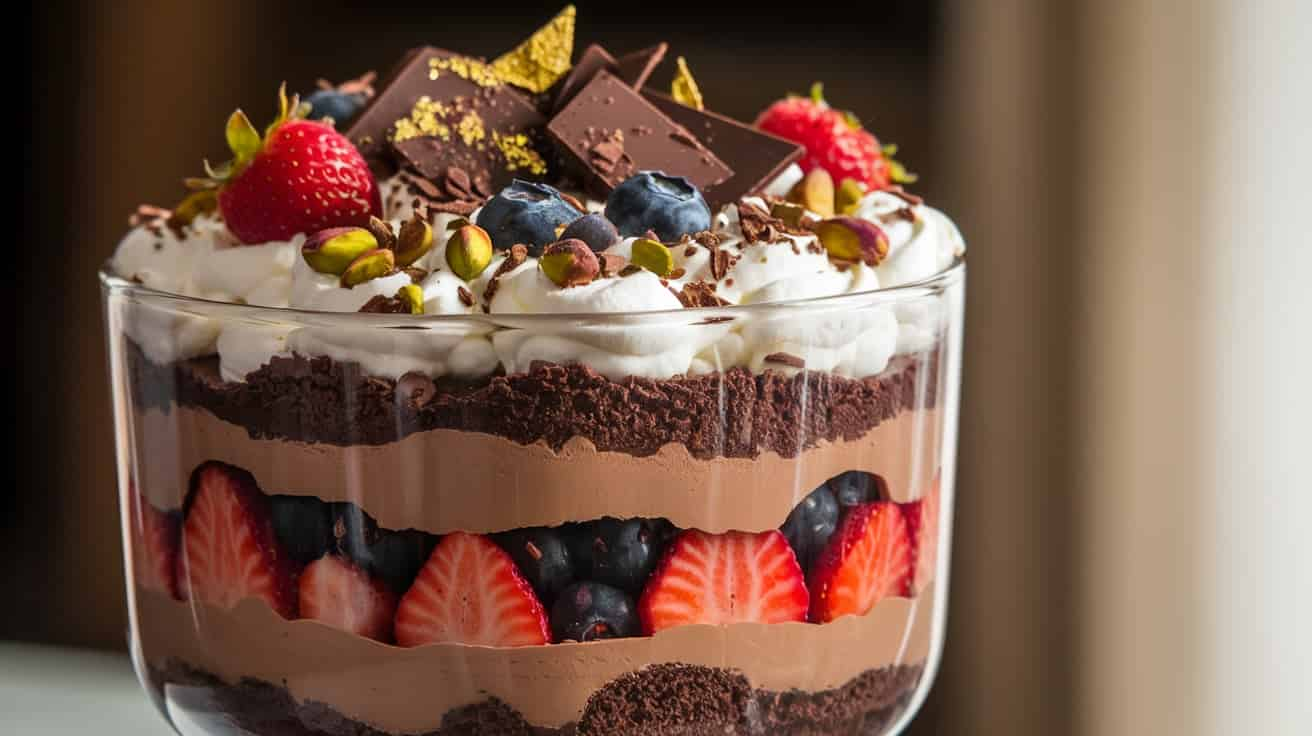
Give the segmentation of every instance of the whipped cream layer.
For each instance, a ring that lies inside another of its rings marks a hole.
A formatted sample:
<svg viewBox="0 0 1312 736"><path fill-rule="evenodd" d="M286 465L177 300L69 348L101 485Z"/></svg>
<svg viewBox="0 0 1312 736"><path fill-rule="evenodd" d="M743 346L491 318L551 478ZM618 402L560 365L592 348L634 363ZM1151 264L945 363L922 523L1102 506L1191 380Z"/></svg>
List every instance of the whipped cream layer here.
<svg viewBox="0 0 1312 736"><path fill-rule="evenodd" d="M675 293L691 282L713 283L716 295L732 304L757 304L857 293L923 280L947 268L965 248L958 230L942 213L887 192L871 192L860 202L855 215L878 223L890 239L889 256L878 266L833 264L811 235L792 235L784 242L752 242L745 237L734 205L716 214L714 230L733 263L717 278L711 269L711 249L695 242L671 246L678 278L662 279L647 271L562 289L544 275L533 257L499 277L495 290L487 287L506 256L500 252L481 276L465 282L446 267L445 234L453 215L438 215L433 223L437 244L417 265L430 273L419 282L427 315L491 315L491 319L455 320L440 328L417 324L414 330L255 324L210 319L137 303L125 318L127 332L156 363L217 353L225 380L237 381L275 355L321 355L359 363L366 374L394 378L413 370L433 376L480 377L500 368L513 374L537 360L586 364L614 380L628 376L659 378L746 366L759 373L779 353L804 362L807 368L856 377L877 374L894 354L924 350L938 335L945 310L937 300L855 309L803 319L743 315L730 324L708 325L674 319L655 325L568 325L522 329L497 329L497 318L529 314L605 315L681 309ZM346 288L334 276L313 272L299 255L302 234L283 244L239 245L215 216L202 216L180 234L157 223L139 225L124 238L112 262L115 272L155 290L219 301L330 312L356 312L373 296L391 296L411 279L403 272ZM413 200L398 193L399 180L382 182L387 217L396 228L413 214ZM633 240L629 237L608 250L628 258ZM780 181L797 176L788 170Z"/></svg>
<svg viewBox="0 0 1312 736"><path fill-rule="evenodd" d="M540 443L525 446L491 434L443 429L420 432L388 445L341 446L276 439L252 439L245 429L197 409L177 407L167 413L152 408L131 416L132 472L139 490L158 508L180 508L192 470L206 460L220 460L250 471L265 493L314 496L326 501L349 501L363 508L385 529L418 529L437 534L458 530L485 533L609 516L667 518L677 526L715 532L738 530L755 532L778 527L801 499L827 480L851 469L879 474L893 499L902 503L920 497L934 477L942 440L943 416L938 409L906 410L853 441L823 442L790 459L768 451L755 458L696 458L682 445L671 443L649 457L597 450L588 440L575 437L559 453Z"/></svg>
<svg viewBox="0 0 1312 736"><path fill-rule="evenodd" d="M434 644L411 648L393 647L334 629L314 620L283 620L261 600L245 599L229 610L194 602L179 602L159 593L134 588L131 606L144 662L162 668L175 659L210 672L231 684L247 677L285 686L296 700L325 703L348 717L388 731L414 733L435 729L449 710L497 698L518 711L534 726L558 728L578 720L590 695L618 677L656 663L682 663L740 671L754 687L767 690L816 692L838 688L869 669L893 665L926 663L937 644L934 640L935 594L932 588L916 599L886 598L864 616L847 616L823 625L803 623L680 626L646 637L513 648Z"/></svg>

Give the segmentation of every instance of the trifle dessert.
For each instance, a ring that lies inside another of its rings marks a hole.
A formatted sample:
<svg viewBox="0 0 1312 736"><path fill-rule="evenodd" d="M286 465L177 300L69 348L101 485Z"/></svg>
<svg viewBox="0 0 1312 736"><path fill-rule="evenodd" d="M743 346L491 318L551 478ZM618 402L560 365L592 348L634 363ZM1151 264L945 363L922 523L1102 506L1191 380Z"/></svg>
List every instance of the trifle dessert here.
<svg viewBox="0 0 1312 736"><path fill-rule="evenodd" d="M260 128L238 110L224 129L232 160L206 166L173 208L142 206L102 274L110 346L134 660L143 682L175 730L188 734L873 734L895 731L910 718L931 681L943 634L960 348L963 242L953 223L904 188L913 179L859 122L814 94L770 102L753 123L709 111L685 59L675 58L672 85L654 88L668 45L615 55L596 43L574 54L574 9L568 7L518 47L490 61L432 46L409 50L391 70L296 96L280 90L272 123Z"/></svg>

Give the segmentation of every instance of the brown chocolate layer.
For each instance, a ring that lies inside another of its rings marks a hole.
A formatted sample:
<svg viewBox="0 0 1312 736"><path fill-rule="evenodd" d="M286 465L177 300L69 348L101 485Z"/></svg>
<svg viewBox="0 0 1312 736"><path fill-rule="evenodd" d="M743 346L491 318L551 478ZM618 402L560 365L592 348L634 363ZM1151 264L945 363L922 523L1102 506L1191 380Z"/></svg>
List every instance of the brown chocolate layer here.
<svg viewBox="0 0 1312 736"><path fill-rule="evenodd" d="M923 665L897 665L868 670L839 688L818 692L791 691L777 692L752 688L745 676L728 669L679 664L661 664L617 678L592 695L579 721L556 728L533 727L518 711L496 698L447 711L437 729L425 732L422 736L545 736L557 734L577 736L653 736L757 734L836 736L882 732L903 712L923 673ZM391 733L351 719L326 704L312 701L298 702L286 688L248 677L231 686L218 677L175 660L162 669L150 668L151 685L165 696L173 707L189 711L193 717L222 716L253 733L287 736L387 736Z"/></svg>
<svg viewBox="0 0 1312 736"><path fill-rule="evenodd" d="M819 443L854 440L904 409L934 406L937 359L896 358L882 375L859 379L806 370L790 376L771 371L757 375L742 367L715 374L655 380L632 377L613 382L585 366L536 363L527 372L489 378L475 383L437 382L413 375L398 381L363 375L358 365L320 357L275 358L241 382L224 382L219 376L216 357L190 360L163 366L151 363L134 345L129 345L134 400L141 406L169 410L173 403L204 409L247 430L253 438L276 438L337 445L382 445L424 430L451 429L496 435L520 444L543 442L558 452L571 438L584 438L599 450L647 456L672 443L682 444L697 458L731 457L754 458L766 450L788 458Z"/></svg>

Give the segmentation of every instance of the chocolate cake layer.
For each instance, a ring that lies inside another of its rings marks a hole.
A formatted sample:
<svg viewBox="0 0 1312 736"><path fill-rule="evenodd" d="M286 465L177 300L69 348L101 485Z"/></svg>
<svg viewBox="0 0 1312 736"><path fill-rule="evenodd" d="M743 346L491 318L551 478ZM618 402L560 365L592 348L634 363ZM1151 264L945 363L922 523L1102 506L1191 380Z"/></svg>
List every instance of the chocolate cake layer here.
<svg viewBox="0 0 1312 736"><path fill-rule="evenodd" d="M423 736L544 736L564 733L573 736L683 736L751 734L826 736L847 736L882 732L903 712L921 678L923 666L898 665L868 670L839 688L818 692L775 692L752 688L744 676L730 670L692 665L669 664L652 666L613 681L592 694L578 722L554 729L532 726L513 708L494 698L452 710L441 716L441 726ZM347 718L325 703L298 702L284 687L249 678L233 686L212 675L175 660L163 669L149 669L150 684L170 705L199 718L218 716L249 732L264 735L291 736L389 736L389 732Z"/></svg>
<svg viewBox="0 0 1312 736"><path fill-rule="evenodd" d="M524 445L542 441L558 452L571 438L584 437L598 449L647 457L669 443L683 444L695 458L754 457L767 450L789 458L821 441L853 440L906 409L935 405L936 353L923 360L898 356L880 376L857 379L807 370L791 376L772 371L757 375L742 367L714 374L657 380L632 377L615 382L584 366L535 363L528 372L494 376L475 383L437 382L413 373L398 381L364 375L357 364L337 362L327 357L276 357L241 382L222 381L215 356L157 366L129 343L133 400L141 407L168 410L174 403L204 409L247 430L253 438L294 440L346 446L388 444L420 431L443 428L496 435Z"/></svg>

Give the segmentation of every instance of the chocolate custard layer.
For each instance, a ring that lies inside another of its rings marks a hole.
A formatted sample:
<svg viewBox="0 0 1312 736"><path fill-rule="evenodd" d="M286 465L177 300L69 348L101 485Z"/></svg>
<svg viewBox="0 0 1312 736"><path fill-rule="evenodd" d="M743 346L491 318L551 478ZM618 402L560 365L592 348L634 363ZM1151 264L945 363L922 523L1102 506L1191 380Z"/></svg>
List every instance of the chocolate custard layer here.
<svg viewBox="0 0 1312 736"><path fill-rule="evenodd" d="M433 380L413 374L396 381L363 375L358 365L321 357L277 357L241 382L225 382L219 377L217 358L195 359L162 366L151 362L130 344L133 394L139 406L169 409L172 404L202 408L245 428L252 437L285 439L340 445L383 445L423 430L450 429L495 435L523 445L541 442L558 451L573 437L586 439L600 450L647 456L674 442L685 446L694 458L753 458L767 451L789 458L818 443L856 439L906 408L934 406L935 356L923 362L899 356L882 375L855 380L824 372L804 371L792 376L770 371L757 375L741 367L716 374L656 380L632 377L614 382L585 366L536 363L526 372L467 383Z"/></svg>
<svg viewBox="0 0 1312 736"><path fill-rule="evenodd" d="M932 656L936 593L931 589L915 599L885 598L864 616L845 616L823 625L809 623L692 625L670 628L653 636L511 648L434 644L410 648L391 646L340 631L313 620L284 620L259 599L244 599L230 609L174 600L163 594L138 589L132 593L132 610L140 635L140 660L154 668L167 670L176 660L238 688L251 681L277 684L299 703L318 703L347 720L392 733L424 733L441 729L451 713L498 703L537 728L560 729L579 722L645 721L637 712L659 709L655 704L644 706L636 693L601 707L595 694L629 681L624 678L651 665L680 665L731 673L744 679L738 693L770 694L771 706L759 714L740 701L733 712L760 719L786 705L805 712L805 692L815 698L850 688L880 691L860 712L887 705L903 688L876 688L869 673L909 666L918 669ZM637 728L610 733L646 733Z"/></svg>
<svg viewBox="0 0 1312 736"><path fill-rule="evenodd" d="M866 671L840 688L814 693L795 691L776 692L752 688L746 677L728 669L664 663L613 680L591 696L579 720L558 728L532 726L517 710L494 698L446 712L437 728L426 731L420 736L690 736L765 735L846 736L882 732L903 712L923 673L923 665L885 667ZM152 685L164 693L172 707L188 711L195 717L219 714L249 732L282 736L388 736L392 733L349 718L324 703L296 700L286 688L247 677L233 686L204 671L174 660L163 668L149 668Z"/></svg>

